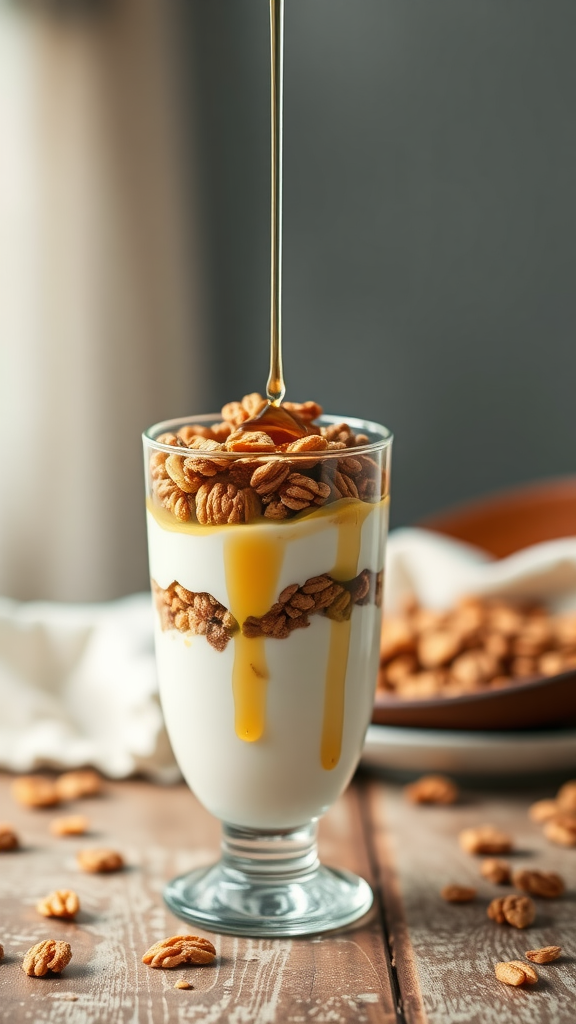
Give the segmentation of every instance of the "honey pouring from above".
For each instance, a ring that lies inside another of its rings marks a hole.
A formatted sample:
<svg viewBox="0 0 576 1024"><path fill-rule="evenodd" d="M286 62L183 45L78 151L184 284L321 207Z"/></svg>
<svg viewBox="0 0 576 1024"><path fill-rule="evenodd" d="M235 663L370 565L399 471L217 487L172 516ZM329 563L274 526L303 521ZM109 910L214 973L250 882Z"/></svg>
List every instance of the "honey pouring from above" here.
<svg viewBox="0 0 576 1024"><path fill-rule="evenodd" d="M266 399L257 392L225 405L220 416L189 417L156 425L144 434L150 571L156 606L156 652L162 707L174 752L186 780L201 802L223 822L223 857L217 864L171 881L164 895L175 914L217 931L261 935L298 935L341 926L366 913L373 893L362 878L318 864L315 822L341 794L357 765L372 710L379 658L384 548L387 525L391 435L385 428L369 422L325 416L317 402L285 403L281 348L281 216L282 0L271 0L272 110L272 244L271 365Z"/></svg>

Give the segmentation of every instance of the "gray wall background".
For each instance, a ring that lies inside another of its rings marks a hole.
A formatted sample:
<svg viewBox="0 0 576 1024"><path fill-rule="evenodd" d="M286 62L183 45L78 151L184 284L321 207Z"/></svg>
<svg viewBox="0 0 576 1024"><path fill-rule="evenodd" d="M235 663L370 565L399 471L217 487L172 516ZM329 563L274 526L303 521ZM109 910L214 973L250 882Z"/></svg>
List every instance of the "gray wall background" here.
<svg viewBox="0 0 576 1024"><path fill-rule="evenodd" d="M521 482L575 471L576 184L576 4L557 0L286 0L284 329L285 369L291 399L319 399L327 410L382 420L394 430L393 523L407 523L452 503ZM177 24L192 156L196 162L205 250L204 267L212 377L205 409L264 386L267 375L269 296L268 0L187 0L178 7Z"/></svg>

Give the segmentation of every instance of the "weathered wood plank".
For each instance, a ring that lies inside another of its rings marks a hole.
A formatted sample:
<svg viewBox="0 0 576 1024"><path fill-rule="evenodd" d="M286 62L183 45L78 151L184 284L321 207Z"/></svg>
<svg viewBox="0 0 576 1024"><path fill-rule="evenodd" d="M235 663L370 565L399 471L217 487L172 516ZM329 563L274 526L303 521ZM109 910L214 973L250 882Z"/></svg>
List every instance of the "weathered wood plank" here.
<svg viewBox="0 0 576 1024"><path fill-rule="evenodd" d="M220 953L214 966L155 972L141 963L142 952L161 937L197 929L178 921L163 904L162 887L169 877L215 859L218 853L219 827L184 786L161 788L138 782L108 784L105 797L77 802L69 807L90 817L94 831L88 838L54 839L47 829L55 811L30 811L16 806L9 795L9 778L0 777L0 819L14 823L25 845L21 852L0 854L0 939L7 953L0 967L0 1019L15 1024L103 1024L163 1024L198 1021L204 1024L304 1024L310 1022L394 1024L396 1018L378 913L372 913L360 927L306 940L252 940L210 935ZM331 810L321 825L321 854L325 860L370 875L357 793L353 787ZM20 969L22 955L32 944L48 937L62 938L73 946L73 960L61 977L30 979ZM129 868L113 876L92 876L77 871L74 851L88 845L112 846L124 853ZM80 894L82 910L75 924L41 918L34 909L37 899L55 888L73 888ZM195 990L174 990L174 982L185 975Z"/></svg>
<svg viewBox="0 0 576 1024"><path fill-rule="evenodd" d="M414 807L405 802L399 787L370 783L366 792L391 944L408 1024L554 1024L573 1024L576 1019L576 851L551 846L543 837L540 828L528 820L527 809L532 800L544 795L473 794L456 807ZM456 839L461 828L492 821L514 836L518 852L510 856L512 864L558 871L565 879L570 891L560 900L536 899L537 917L533 926L522 931L488 920L485 909L492 898L514 891L509 887L491 885L479 876L480 859L461 852ZM494 964L500 960L523 959L526 950L552 944L562 945L566 954L554 964L536 966L541 980L534 988L512 989L495 980ZM472 885L478 888L478 900L466 905L445 904L438 893L443 885L452 882Z"/></svg>

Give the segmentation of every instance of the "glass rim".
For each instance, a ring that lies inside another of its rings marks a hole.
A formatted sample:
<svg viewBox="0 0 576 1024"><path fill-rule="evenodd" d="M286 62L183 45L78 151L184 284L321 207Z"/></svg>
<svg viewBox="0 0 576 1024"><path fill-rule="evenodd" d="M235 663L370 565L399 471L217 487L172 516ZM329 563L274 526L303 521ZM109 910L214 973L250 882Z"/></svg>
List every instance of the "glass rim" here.
<svg viewBox="0 0 576 1024"><path fill-rule="evenodd" d="M367 455L388 449L392 443L394 435L387 427L376 422L355 417L346 417L329 414L323 414L316 418L322 426L342 424L346 424L357 432L366 431L382 435L379 439L362 445L331 451L299 451L294 452L278 451L271 452L229 451L224 450L216 452L218 459L236 460L250 458L261 460L287 458L291 461L296 460L308 460L312 457L319 460L330 458L342 459L354 455ZM205 457L209 459L217 456L214 451L181 448L159 442L154 435L170 432L175 433L186 425L198 425L209 426L208 421L214 423L221 422L221 413L207 413L191 416L186 416L160 421L143 431L142 438L145 445L154 450L170 454L190 452L197 458Z"/></svg>

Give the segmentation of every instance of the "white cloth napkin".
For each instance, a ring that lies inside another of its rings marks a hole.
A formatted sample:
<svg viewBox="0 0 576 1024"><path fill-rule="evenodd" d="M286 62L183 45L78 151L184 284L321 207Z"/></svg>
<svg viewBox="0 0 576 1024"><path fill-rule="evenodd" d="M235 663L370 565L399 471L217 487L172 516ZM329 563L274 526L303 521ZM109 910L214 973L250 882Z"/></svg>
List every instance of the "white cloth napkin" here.
<svg viewBox="0 0 576 1024"><path fill-rule="evenodd" d="M576 536L546 542L526 548L504 559L496 560L479 549L432 532L416 528L402 528L392 532L389 537L386 561L385 606L387 611L394 612L406 595L413 594L423 606L440 610L448 607L465 594L491 595L523 600L543 601L555 613L576 611Z"/></svg>
<svg viewBox="0 0 576 1024"><path fill-rule="evenodd" d="M90 764L117 779L140 771L159 781L169 782L180 777L165 733L158 698L153 646L151 595L141 594L102 605L59 605L46 602L22 603L0 598L0 768L21 772L41 767L64 769Z"/></svg>
<svg viewBox="0 0 576 1024"><path fill-rule="evenodd" d="M147 593L102 605L60 605L48 603L22 603L0 598L0 768L21 772L43 767L62 769L91 764L111 777L119 778L141 771L157 781L172 781L180 776L167 739L160 710L153 649L151 598ZM405 528L390 533L386 573L386 609L393 611L406 593L413 593L424 606L443 609L465 593L491 594L546 601L553 611L576 610L576 537L546 542L497 562L477 549L424 530Z"/></svg>

